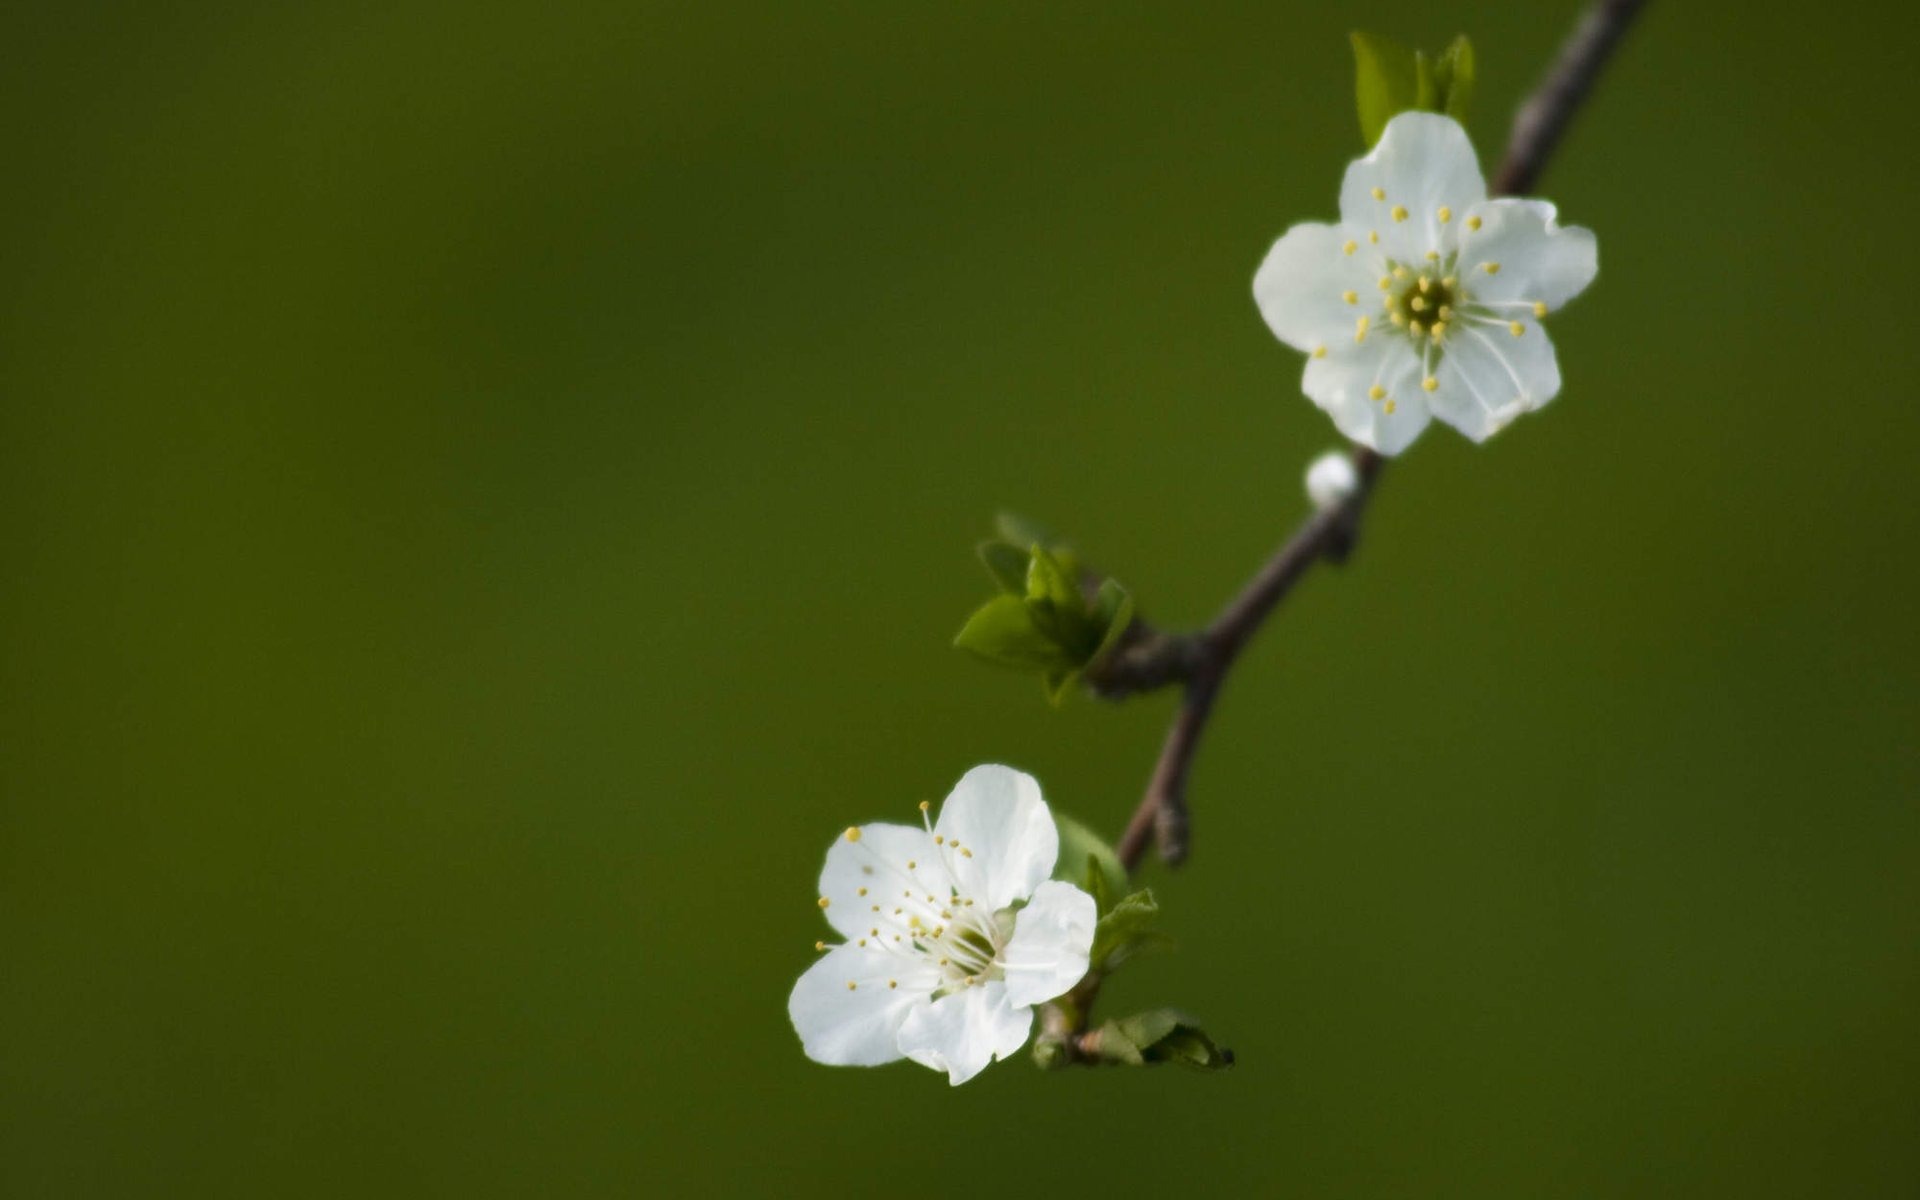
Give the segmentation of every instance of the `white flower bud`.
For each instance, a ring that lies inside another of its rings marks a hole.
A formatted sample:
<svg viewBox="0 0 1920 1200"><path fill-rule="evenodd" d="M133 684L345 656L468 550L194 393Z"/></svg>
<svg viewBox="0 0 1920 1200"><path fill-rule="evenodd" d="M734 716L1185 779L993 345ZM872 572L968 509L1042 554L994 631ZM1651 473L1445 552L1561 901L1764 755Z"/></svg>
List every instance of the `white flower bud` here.
<svg viewBox="0 0 1920 1200"><path fill-rule="evenodd" d="M1358 477L1351 459L1344 451L1328 451L1312 462L1305 475L1305 488L1309 498L1316 508L1323 509L1339 504L1349 498L1358 486Z"/></svg>

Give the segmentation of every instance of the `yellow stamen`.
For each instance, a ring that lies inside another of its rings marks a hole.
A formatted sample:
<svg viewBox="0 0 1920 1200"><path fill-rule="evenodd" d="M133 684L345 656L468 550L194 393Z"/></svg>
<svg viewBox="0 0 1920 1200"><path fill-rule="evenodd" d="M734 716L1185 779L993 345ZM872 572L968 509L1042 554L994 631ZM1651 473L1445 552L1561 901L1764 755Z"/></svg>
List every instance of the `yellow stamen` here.
<svg viewBox="0 0 1920 1200"><path fill-rule="evenodd" d="M1482 226L1482 219L1478 216L1470 216L1466 223L1469 230L1478 231Z"/></svg>
<svg viewBox="0 0 1920 1200"><path fill-rule="evenodd" d="M1344 254L1350 256L1357 250L1357 243L1352 240L1347 240L1343 245L1342 249Z"/></svg>
<svg viewBox="0 0 1920 1200"><path fill-rule="evenodd" d="M823 951L827 948L824 941L816 941L814 947L816 951Z"/></svg>
<svg viewBox="0 0 1920 1200"><path fill-rule="evenodd" d="M1490 275L1496 275L1501 268L1499 262L1488 262L1483 265L1483 270Z"/></svg>
<svg viewBox="0 0 1920 1200"><path fill-rule="evenodd" d="M1425 391L1430 392L1436 391L1439 385L1437 378L1429 376L1422 380L1422 386Z"/></svg>
<svg viewBox="0 0 1920 1200"><path fill-rule="evenodd" d="M1385 200L1385 195L1384 190L1377 186L1371 189L1371 195L1376 201Z"/></svg>
<svg viewBox="0 0 1920 1200"><path fill-rule="evenodd" d="M1408 212L1403 206L1395 205L1391 210L1390 214L1392 218L1396 223L1405 221L1408 217Z"/></svg>
<svg viewBox="0 0 1920 1200"><path fill-rule="evenodd" d="M1379 234L1375 231L1369 231L1369 240L1370 244L1378 244L1379 240Z"/></svg>
<svg viewBox="0 0 1920 1200"><path fill-rule="evenodd" d="M844 832L845 839L849 842L859 842L862 836L861 830L857 827L850 827Z"/></svg>
<svg viewBox="0 0 1920 1200"><path fill-rule="evenodd" d="M1379 288L1384 291L1391 290L1393 283L1392 277L1388 275L1381 277L1378 283Z"/></svg>
<svg viewBox="0 0 1920 1200"><path fill-rule="evenodd" d="M1386 398L1387 393L1382 386L1375 384L1370 388L1369 393L1370 398L1376 401Z"/></svg>
<svg viewBox="0 0 1920 1200"><path fill-rule="evenodd" d="M1548 305L1544 302L1535 302L1533 308L1533 312L1536 318L1544 318L1548 312Z"/></svg>
<svg viewBox="0 0 1920 1200"><path fill-rule="evenodd" d="M1450 222L1452 214L1451 208L1447 206L1441 206L1438 210L1437 215L1440 222L1444 224Z"/></svg>
<svg viewBox="0 0 1920 1200"><path fill-rule="evenodd" d="M827 909L830 905L830 899L822 896L818 901L818 905L822 910Z"/></svg>
<svg viewBox="0 0 1920 1200"><path fill-rule="evenodd" d="M850 992L857 990L857 984L853 981L848 981L847 988Z"/></svg>
<svg viewBox="0 0 1920 1200"><path fill-rule="evenodd" d="M1389 398L1384 405L1384 412L1389 415L1394 414L1397 410L1397 402Z"/></svg>
<svg viewBox="0 0 1920 1200"><path fill-rule="evenodd" d="M1440 256L1438 252L1430 250L1424 254L1425 261L1434 262L1439 260Z"/></svg>
<svg viewBox="0 0 1920 1200"><path fill-rule="evenodd" d="M1318 359L1327 357L1327 347L1323 345L1315 348L1311 353L1311 357Z"/></svg>
<svg viewBox="0 0 1920 1200"><path fill-rule="evenodd" d="M1422 311L1428 306L1424 298L1416 295L1410 298L1408 304L1411 309L1416 312Z"/></svg>
<svg viewBox="0 0 1920 1200"><path fill-rule="evenodd" d="M1342 298L1348 305L1357 304L1358 297L1356 292L1350 290L1343 293Z"/></svg>
<svg viewBox="0 0 1920 1200"><path fill-rule="evenodd" d="M1354 339L1356 343L1360 343L1364 341L1365 336L1368 331L1370 323L1369 318L1363 315L1357 319L1356 326L1356 330Z"/></svg>
<svg viewBox="0 0 1920 1200"><path fill-rule="evenodd" d="M1524 329L1524 325L1518 321L1514 321L1509 324L1510 333L1516 338L1522 336Z"/></svg>

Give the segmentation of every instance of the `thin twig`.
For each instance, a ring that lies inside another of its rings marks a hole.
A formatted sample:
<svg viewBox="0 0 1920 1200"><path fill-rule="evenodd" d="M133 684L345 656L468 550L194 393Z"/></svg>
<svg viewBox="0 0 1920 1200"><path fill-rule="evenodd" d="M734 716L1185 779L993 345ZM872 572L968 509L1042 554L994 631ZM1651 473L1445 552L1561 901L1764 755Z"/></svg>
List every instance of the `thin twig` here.
<svg viewBox="0 0 1920 1200"><path fill-rule="evenodd" d="M1144 794L1115 850L1129 873L1138 867L1151 834L1162 860L1177 865L1189 850L1185 782L1219 690L1238 655L1292 588L1319 561L1343 562L1357 540L1363 511L1385 461L1373 451L1355 447L1354 461L1361 482L1350 496L1308 518L1204 631L1196 634L1170 634L1145 627L1088 675L1090 686L1112 699L1181 682L1185 694ZM1494 194L1513 194L1530 188L1644 0L1597 0L1581 17L1540 86L1518 110L1507 151L1493 184Z"/></svg>

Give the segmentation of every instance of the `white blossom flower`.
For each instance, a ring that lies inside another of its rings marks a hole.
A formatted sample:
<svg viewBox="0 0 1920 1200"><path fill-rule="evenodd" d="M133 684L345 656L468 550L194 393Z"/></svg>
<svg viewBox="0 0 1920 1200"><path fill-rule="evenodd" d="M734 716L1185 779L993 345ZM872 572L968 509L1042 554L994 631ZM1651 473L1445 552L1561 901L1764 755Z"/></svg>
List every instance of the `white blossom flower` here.
<svg viewBox="0 0 1920 1200"><path fill-rule="evenodd" d="M946 1073L955 1086L971 1078L992 1061L1015 1053L1030 1036L1033 1006L1064 994L1086 975L1097 913L1093 897L1071 884L1049 880L1058 854L1058 831L1034 778L1004 766L982 765L967 772L946 799L935 824L926 822L927 803L920 804L923 828L879 823L850 828L829 849L820 882L820 906L844 944L815 943L826 954L798 980L789 998L788 1013L809 1057L830 1065L878 1065L905 1057Z"/></svg>
<svg viewBox="0 0 1920 1200"><path fill-rule="evenodd" d="M1350 457L1345 452L1336 450L1324 453L1311 463L1305 475L1305 489L1312 504L1320 510L1342 502L1351 496L1358 487L1358 474Z"/></svg>
<svg viewBox="0 0 1920 1200"><path fill-rule="evenodd" d="M1280 340L1309 355L1301 387L1348 438L1391 456L1410 444L1434 415L1477 442L1553 398L1562 385L1553 347L1539 321L1585 289L1597 272L1597 246L1590 230L1556 225L1556 207L1538 199L1488 199L1472 146L1460 125L1444 115L1409 111L1391 119L1373 151L1350 165L1342 185L1339 224L1295 224L1274 245L1254 278L1254 294L1264 318Z"/></svg>

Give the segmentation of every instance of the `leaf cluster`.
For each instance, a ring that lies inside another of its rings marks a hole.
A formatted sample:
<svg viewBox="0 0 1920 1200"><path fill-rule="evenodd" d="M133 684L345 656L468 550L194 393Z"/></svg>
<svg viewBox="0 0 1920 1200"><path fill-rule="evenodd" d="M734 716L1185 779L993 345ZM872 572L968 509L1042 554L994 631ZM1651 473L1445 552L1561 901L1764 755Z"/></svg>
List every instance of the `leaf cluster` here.
<svg viewBox="0 0 1920 1200"><path fill-rule="evenodd" d="M1476 68L1471 42L1464 34L1456 37L1445 50L1437 53L1415 50L1378 35L1355 31L1350 35L1355 57L1357 108L1364 142L1371 148L1393 116L1411 110L1444 113L1464 123L1475 86Z"/></svg>
<svg viewBox="0 0 1920 1200"><path fill-rule="evenodd" d="M976 553L1002 592L975 611L955 637L954 645L988 661L1041 675L1050 701L1058 705L1082 674L1116 645L1132 621L1134 604L1125 587L1108 578L1090 592L1080 585L1081 568L1073 552L1045 529L1012 514L1002 514L997 523L999 536L981 543Z"/></svg>

